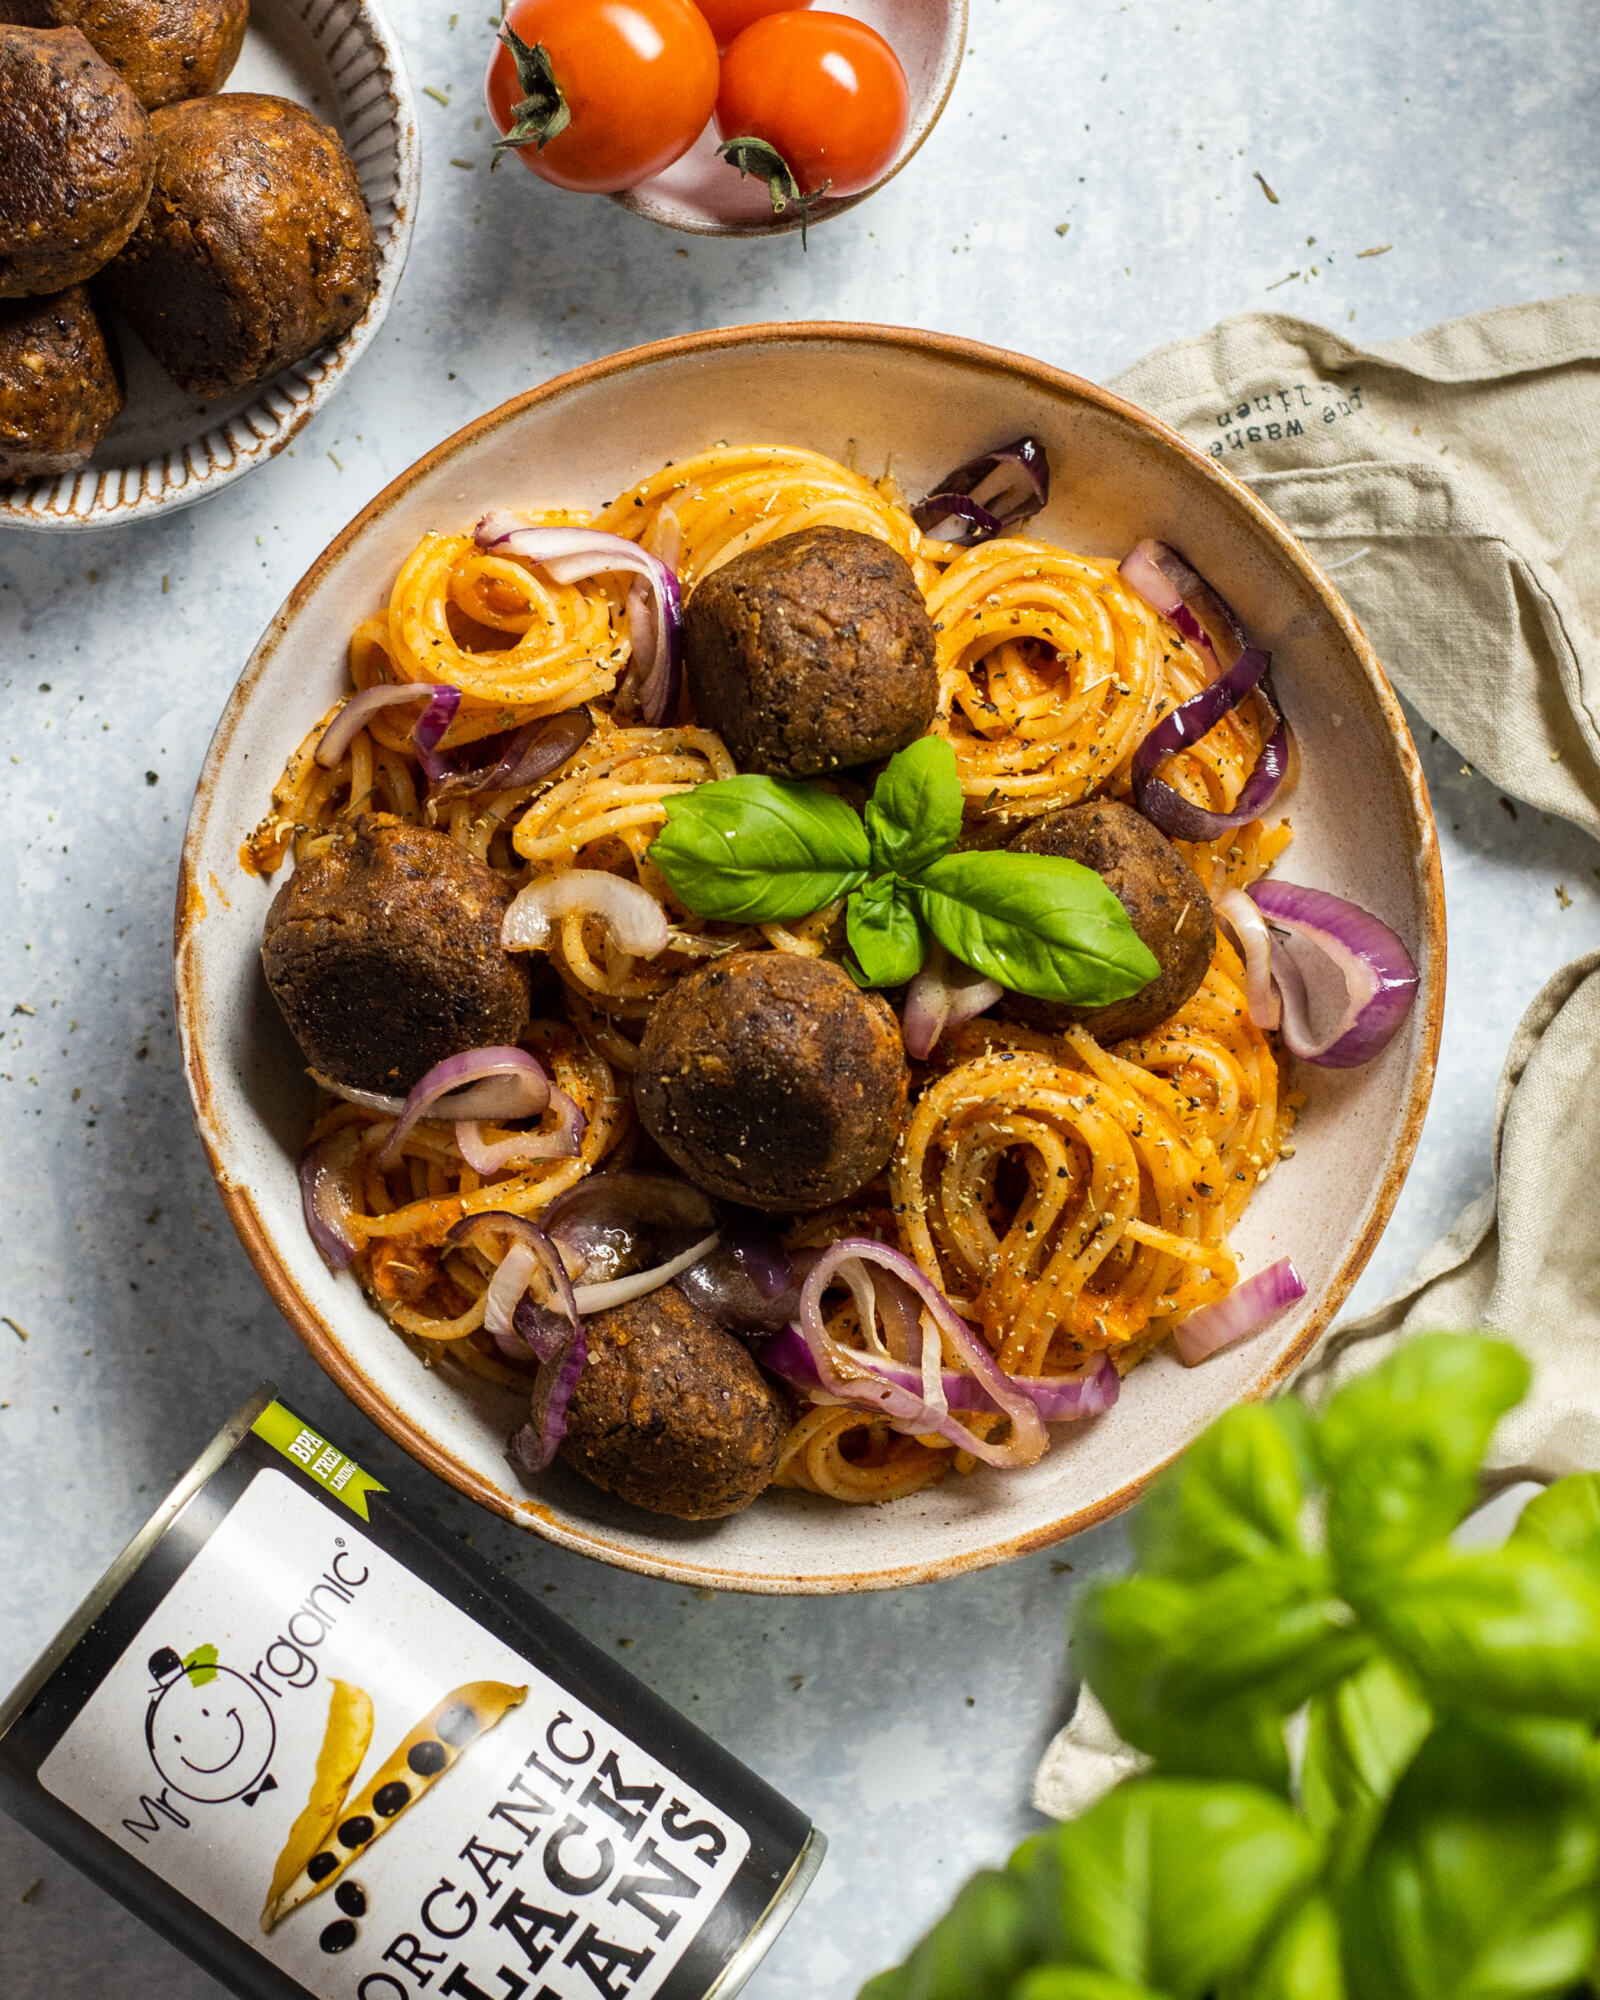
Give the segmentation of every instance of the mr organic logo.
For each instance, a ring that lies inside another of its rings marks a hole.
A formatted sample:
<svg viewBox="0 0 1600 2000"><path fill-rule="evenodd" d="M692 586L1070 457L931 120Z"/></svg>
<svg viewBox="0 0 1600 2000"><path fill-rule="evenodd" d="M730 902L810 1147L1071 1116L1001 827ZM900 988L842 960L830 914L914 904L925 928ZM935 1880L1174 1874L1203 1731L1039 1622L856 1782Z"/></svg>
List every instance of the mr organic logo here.
<svg viewBox="0 0 1600 2000"><path fill-rule="evenodd" d="M371 1573L338 1539L331 1560L252 1665L222 1663L217 1646L205 1642L184 1655L168 1644L149 1656L150 1683L143 1721L144 1742L160 1788L139 1796L137 1811L120 1820L121 1827L143 1846L167 1824L186 1831L193 1824L190 1808L242 1801L248 1807L278 1786L270 1768L279 1741L275 1708L287 1693L308 1690L321 1678L316 1652Z"/></svg>

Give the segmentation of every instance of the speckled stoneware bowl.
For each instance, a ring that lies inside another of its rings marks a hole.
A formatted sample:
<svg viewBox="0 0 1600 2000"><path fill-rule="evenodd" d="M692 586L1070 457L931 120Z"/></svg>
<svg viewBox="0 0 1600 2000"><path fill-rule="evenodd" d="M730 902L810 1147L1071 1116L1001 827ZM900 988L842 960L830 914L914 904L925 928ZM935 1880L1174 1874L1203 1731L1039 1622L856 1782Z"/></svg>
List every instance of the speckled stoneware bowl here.
<svg viewBox="0 0 1600 2000"><path fill-rule="evenodd" d="M175 927L178 1016L198 1125L227 1209L272 1296L334 1381L420 1462L506 1519L611 1563L698 1585L786 1593L860 1590L939 1578L1041 1548L1116 1512L1217 1413L1280 1382L1313 1346L1369 1256L1411 1162L1431 1084L1443 1003L1444 927L1439 862L1425 787L1400 709L1356 622L1299 542L1242 486L1149 415L1060 370L960 340L911 331L818 324L734 329L637 349L556 379L496 409L424 457L369 505L300 581L262 639L225 710L200 780L184 851ZM1403 935L1421 967L1421 995L1398 1037L1365 1070L1300 1072L1308 1096L1292 1159L1267 1180L1233 1236L1247 1273L1292 1252L1308 1296L1255 1337L1189 1372L1164 1351L1130 1375L1117 1408L1091 1425L1056 1427L1049 1455L1027 1472L949 1477L935 1489L884 1507L848 1507L796 1492L770 1492L733 1519L691 1525L634 1512L559 1467L528 1485L508 1465L503 1440L520 1415L513 1399L423 1363L365 1302L354 1278L329 1274L303 1228L295 1170L313 1094L259 972L258 939L274 886L243 873L237 856L289 751L344 687L344 633L384 603L396 570L426 529L467 526L490 505L595 506L649 469L720 442L794 442L897 476L911 495L976 451L1027 431L1047 441L1056 496L1036 531L1077 550L1119 556L1144 535L1170 540L1230 598L1256 641L1273 649L1280 691L1304 751L1290 876L1366 904Z"/></svg>
<svg viewBox="0 0 1600 2000"><path fill-rule="evenodd" d="M906 74L910 103L906 134L889 168L866 189L841 199L822 197L805 217L809 230L869 198L901 171L930 134L950 97L966 46L969 0L822 0L828 11L856 18L877 31L894 50ZM718 155L719 134L709 126L693 147L667 170L634 188L610 197L619 205L663 225L698 235L759 236L799 230L803 217L793 208L775 217L766 184L753 176L742 176Z"/></svg>
<svg viewBox="0 0 1600 2000"><path fill-rule="evenodd" d="M415 111L399 40L374 0L253 0L246 41L224 90L258 92L292 98L338 128L354 163L372 215L378 255L377 288L364 316L343 338L288 368L262 389L206 401L181 392L119 316L111 314L127 374L127 404L84 469L17 485L0 483L0 527L56 531L107 527L174 511L216 493L283 449L339 388L382 324L398 285L410 243L417 201L419 161Z"/></svg>

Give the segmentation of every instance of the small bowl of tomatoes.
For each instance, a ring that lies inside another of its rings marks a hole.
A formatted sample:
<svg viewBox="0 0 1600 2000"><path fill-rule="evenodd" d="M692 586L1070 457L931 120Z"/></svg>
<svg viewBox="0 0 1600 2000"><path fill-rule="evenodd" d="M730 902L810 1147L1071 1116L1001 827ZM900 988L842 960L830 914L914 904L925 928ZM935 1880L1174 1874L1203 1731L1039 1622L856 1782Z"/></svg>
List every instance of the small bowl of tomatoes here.
<svg viewBox="0 0 1600 2000"><path fill-rule="evenodd" d="M602 194L657 223L700 235L749 236L806 230L866 198L902 168L930 133L951 93L965 47L968 0L613 0L509 0L489 66L486 102L502 141L536 175L571 191Z"/></svg>

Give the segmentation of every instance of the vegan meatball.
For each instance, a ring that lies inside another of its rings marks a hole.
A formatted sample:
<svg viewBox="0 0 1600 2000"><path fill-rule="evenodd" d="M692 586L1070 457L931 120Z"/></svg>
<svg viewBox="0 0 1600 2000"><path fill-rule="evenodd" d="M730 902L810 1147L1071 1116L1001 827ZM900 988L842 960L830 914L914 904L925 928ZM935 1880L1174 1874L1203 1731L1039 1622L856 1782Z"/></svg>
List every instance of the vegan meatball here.
<svg viewBox="0 0 1600 2000"><path fill-rule="evenodd" d="M784 776L813 776L885 758L926 732L938 704L934 632L909 564L886 543L858 531L826 526L803 530L746 551L706 577L689 597L684 636L686 670L697 717L724 738L741 770Z"/></svg>
<svg viewBox="0 0 1600 2000"><path fill-rule="evenodd" d="M500 947L500 927L511 896L495 874L443 833L371 815L341 829L320 852L298 867L270 905L261 954L268 983L310 1066L345 1086L402 1096L438 1061L471 1048L515 1043L529 1021L528 969Z"/></svg>
<svg viewBox="0 0 1600 2000"><path fill-rule="evenodd" d="M232 93L167 106L151 119L157 147L156 180L146 215L103 279L110 295L178 386L199 396L216 396L258 385L349 329L363 314L375 288L375 249L370 219L354 166L335 131L298 105L277 97Z"/></svg>
<svg viewBox="0 0 1600 2000"><path fill-rule="evenodd" d="M0 26L0 298L56 293L94 274L122 247L146 208L155 169L155 146L147 116L127 83L98 55L76 27L42 30L21 26Z"/></svg>
<svg viewBox="0 0 1600 2000"><path fill-rule="evenodd" d="M0 22L40 28L75 27L127 82L146 110L218 90L232 69L240 51L248 19L248 0L0 0Z"/></svg>
<svg viewBox="0 0 1600 2000"><path fill-rule="evenodd" d="M907 1102L909 1073L898 1022L884 998L859 990L840 965L778 952L731 953L687 975L654 1006L643 1039L633 1085L643 1126L679 1168L708 1193L773 1213L818 1209L853 1193L885 1167Z"/></svg>
<svg viewBox="0 0 1600 2000"><path fill-rule="evenodd" d="M788 1422L787 1406L738 1340L695 1309L671 1284L628 1304L587 1318L588 1359L572 1397L560 1457L594 1484L641 1508L686 1519L712 1519L741 1511L771 1482Z"/></svg>
<svg viewBox="0 0 1600 2000"><path fill-rule="evenodd" d="M114 356L86 286L80 284L52 296L0 302L0 480L23 480L72 470L84 464L124 401Z"/></svg>
<svg viewBox="0 0 1600 2000"><path fill-rule="evenodd" d="M1171 842L1151 822L1129 806L1112 800L1094 800L1059 810L1032 822L1008 844L1014 851L1066 857L1099 873L1126 910L1137 934L1158 960L1161 970L1155 979L1131 996L1098 1008L1073 1007L1020 995L1008 996L1007 1009L1040 1027L1055 1027L1066 1021L1078 1022L1104 1044L1141 1035L1170 1017L1200 987L1215 947L1215 925L1210 899L1201 881Z"/></svg>

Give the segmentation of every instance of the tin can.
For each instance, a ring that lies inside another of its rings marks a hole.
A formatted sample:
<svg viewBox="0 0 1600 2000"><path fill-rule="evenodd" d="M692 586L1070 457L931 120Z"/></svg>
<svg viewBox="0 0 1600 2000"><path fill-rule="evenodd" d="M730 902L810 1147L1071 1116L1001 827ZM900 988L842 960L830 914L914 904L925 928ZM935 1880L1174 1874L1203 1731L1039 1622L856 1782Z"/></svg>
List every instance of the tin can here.
<svg viewBox="0 0 1600 2000"><path fill-rule="evenodd" d="M380 1483L278 1400L269 1384L237 1412L0 1710L0 1799L10 1812L246 2000L728 2000L744 1983L810 1884L826 1845L806 1817L613 1662L441 1530L409 1517Z"/></svg>

